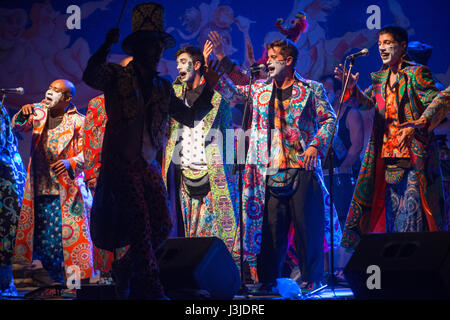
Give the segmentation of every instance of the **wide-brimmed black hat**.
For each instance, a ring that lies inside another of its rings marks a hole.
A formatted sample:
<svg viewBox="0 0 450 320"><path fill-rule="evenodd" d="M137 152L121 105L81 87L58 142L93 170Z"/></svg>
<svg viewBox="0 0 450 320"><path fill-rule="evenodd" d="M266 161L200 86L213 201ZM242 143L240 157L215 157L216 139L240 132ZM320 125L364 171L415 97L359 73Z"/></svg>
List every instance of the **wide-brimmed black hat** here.
<svg viewBox="0 0 450 320"><path fill-rule="evenodd" d="M122 43L122 48L125 53L132 55L134 46L138 43L158 39L162 40L164 44L164 49L168 49L174 47L176 42L174 37L164 31L164 8L159 4L151 2L140 4L133 8L132 15L132 33L126 37Z"/></svg>

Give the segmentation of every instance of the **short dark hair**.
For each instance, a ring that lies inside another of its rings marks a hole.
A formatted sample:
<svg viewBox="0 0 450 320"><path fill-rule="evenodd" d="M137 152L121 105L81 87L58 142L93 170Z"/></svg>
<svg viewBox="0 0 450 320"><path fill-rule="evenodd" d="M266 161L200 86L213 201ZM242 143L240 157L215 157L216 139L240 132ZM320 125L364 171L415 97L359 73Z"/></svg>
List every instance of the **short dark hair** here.
<svg viewBox="0 0 450 320"><path fill-rule="evenodd" d="M198 61L201 63L201 72L202 74L205 66L205 62L204 58L203 53L200 48L192 46L185 46L187 47L180 48L175 54L175 58L177 59L181 54L186 53L191 57L194 63Z"/></svg>
<svg viewBox="0 0 450 320"><path fill-rule="evenodd" d="M267 46L267 49L274 49L274 47L279 47L280 49L280 53L285 59L290 56L293 58L293 67L295 67L297 61L298 55L298 50L295 44L295 43L288 39L283 39L285 40L277 40L271 43Z"/></svg>
<svg viewBox="0 0 450 320"><path fill-rule="evenodd" d="M384 27L379 31L379 35L386 34L391 34L394 39L395 40L400 43L403 42L409 43L408 34L406 30L400 27L396 26L389 25Z"/></svg>

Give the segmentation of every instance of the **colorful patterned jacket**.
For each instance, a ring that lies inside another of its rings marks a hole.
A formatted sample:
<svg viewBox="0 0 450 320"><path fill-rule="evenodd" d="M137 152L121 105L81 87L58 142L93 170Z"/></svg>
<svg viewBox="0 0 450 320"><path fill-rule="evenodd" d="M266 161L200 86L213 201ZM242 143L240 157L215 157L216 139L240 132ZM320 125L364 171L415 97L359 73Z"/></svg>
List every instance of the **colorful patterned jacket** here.
<svg viewBox="0 0 450 320"><path fill-rule="evenodd" d="M22 201L26 176L26 172L20 155L17 148L17 140L12 131L10 118L7 109L2 105L0 105L0 266L11 265L11 260L13 253L13 248L15 240L16 232L20 214L20 209Z"/></svg>
<svg viewBox="0 0 450 320"><path fill-rule="evenodd" d="M62 238L64 257L65 266L77 265L80 269L82 278L89 278L92 274L92 249L89 228L89 214L92 201L91 193L86 187L84 183L83 162L84 164L82 131L84 116L78 113L76 107L72 106L66 112L61 123L58 127L60 134L57 147L58 153L58 160L67 160L73 173L74 179L70 178L67 171L58 177L62 219ZM48 112L45 106L38 104L34 104L35 116L30 116L23 124L16 121L20 112L15 115L12 120L13 128L18 131L32 131L32 149L27 172L27 178L25 186L25 192L22 204L13 260L18 263L31 263L33 251L34 215L34 198L35 190L41 187L34 184L33 160L35 149L39 144L47 120Z"/></svg>
<svg viewBox="0 0 450 320"><path fill-rule="evenodd" d="M94 178L98 178L101 164L101 152L107 117L105 107L104 95L103 94L96 97L89 102L88 108L86 115L83 129L84 151L84 163L85 181L88 181Z"/></svg>
<svg viewBox="0 0 450 320"><path fill-rule="evenodd" d="M385 177L384 160L380 156L385 126L385 110L386 86L390 74L389 69L384 68L380 71L371 74L373 84L363 92L358 88L350 92L359 101L361 110L375 108L375 114L372 131L355 190L346 223L342 245L346 247L355 247L363 234L371 232L386 232L384 204L385 188ZM411 164L418 176L420 183L420 192L422 205L430 231L437 231L442 218L443 202L442 183L439 164L438 151L433 134L423 130L416 130L410 149ZM404 114L404 121L410 121L418 119L423 113L435 113L434 108L442 108L439 104L426 108L438 93L432 76L428 68L405 60L397 74L398 88L396 98L399 114Z"/></svg>
<svg viewBox="0 0 450 320"><path fill-rule="evenodd" d="M428 127L428 131L434 130L447 115L450 111L450 86L438 94L429 106L424 112L423 115L429 123Z"/></svg>
<svg viewBox="0 0 450 320"><path fill-rule="evenodd" d="M246 228L245 233L245 249L247 254L254 255L259 253L261 241L261 230L264 209L266 176L268 164L268 111L273 89L273 82L265 80L257 80L252 84L251 121L249 145L245 168L243 199L243 215ZM317 147L320 157L324 157L331 135L332 126L336 120L336 116L327 98L322 85L314 81L304 79L295 72L295 81L293 85L290 108L294 113L288 116L298 126L299 136L303 141L306 148L312 146ZM231 88L223 80L219 81L218 91L229 95L230 90L235 90L235 95L246 97L249 87L245 81L237 67L228 75L236 85ZM323 188L325 199L326 191L322 175L321 163L320 158L314 170ZM339 237L340 230L338 222L334 227L337 231L334 235Z"/></svg>
<svg viewBox="0 0 450 320"><path fill-rule="evenodd" d="M216 216L218 227L218 237L224 241L232 255L237 257L239 248L236 247L236 242L238 223L238 193L235 175L232 174L234 158L226 160L226 145L227 131L232 129L231 113L228 101L221 96L218 92L214 92L211 102L213 108L209 111L203 119L205 126L205 152L210 184L212 193L214 212ZM163 158L163 177L167 187L167 175L170 164L173 159L175 146L178 142L183 125L172 118L170 119L169 136ZM177 97L184 100L186 89L186 84L177 79L173 85L174 90Z"/></svg>

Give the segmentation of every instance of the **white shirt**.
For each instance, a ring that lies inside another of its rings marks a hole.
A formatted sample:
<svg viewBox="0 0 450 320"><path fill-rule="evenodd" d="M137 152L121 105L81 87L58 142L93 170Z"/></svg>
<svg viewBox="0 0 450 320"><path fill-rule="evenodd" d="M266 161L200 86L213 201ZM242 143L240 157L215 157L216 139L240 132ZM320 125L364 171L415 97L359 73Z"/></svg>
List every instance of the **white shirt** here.
<svg viewBox="0 0 450 320"><path fill-rule="evenodd" d="M206 138L205 125L203 118L201 121L196 121L193 128L183 125L182 131L181 142L181 146L182 146L180 154L181 158L181 168L184 169L203 170L207 170L205 151L205 136ZM184 103L190 107L185 98Z"/></svg>
<svg viewBox="0 0 450 320"><path fill-rule="evenodd" d="M203 119L196 124L194 128L191 128L187 126L183 126L181 145L182 146L180 154L181 156L181 168L184 169L203 170L207 170L205 151L205 140L206 134L205 129L205 125Z"/></svg>

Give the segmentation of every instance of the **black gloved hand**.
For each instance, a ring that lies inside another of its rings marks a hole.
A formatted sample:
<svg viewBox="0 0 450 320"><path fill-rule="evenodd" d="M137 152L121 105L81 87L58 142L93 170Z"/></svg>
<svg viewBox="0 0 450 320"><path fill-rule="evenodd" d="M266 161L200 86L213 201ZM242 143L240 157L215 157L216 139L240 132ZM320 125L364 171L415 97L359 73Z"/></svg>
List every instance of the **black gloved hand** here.
<svg viewBox="0 0 450 320"><path fill-rule="evenodd" d="M113 28L109 30L105 38L105 44L111 46L114 44L119 42L119 36L120 38L119 29L117 28Z"/></svg>

